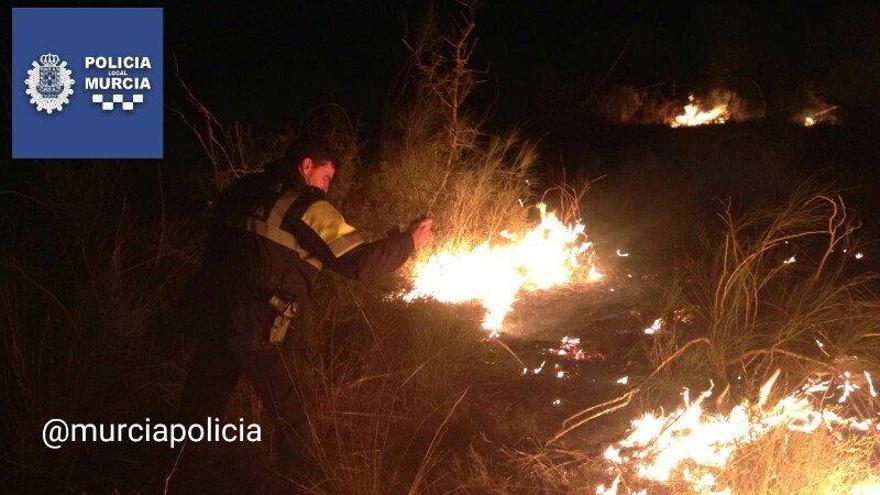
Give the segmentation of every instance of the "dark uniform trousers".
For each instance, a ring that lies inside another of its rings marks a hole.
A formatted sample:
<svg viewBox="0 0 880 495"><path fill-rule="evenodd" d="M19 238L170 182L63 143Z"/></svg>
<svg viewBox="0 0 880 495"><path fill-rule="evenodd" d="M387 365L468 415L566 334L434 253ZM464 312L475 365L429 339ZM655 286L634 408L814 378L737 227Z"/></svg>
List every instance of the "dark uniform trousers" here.
<svg viewBox="0 0 880 495"><path fill-rule="evenodd" d="M208 417L223 418L223 413L239 379L243 376L249 380L261 401L264 411L274 424L279 467L285 475L309 470L312 463L307 454L307 445L304 440L308 433L307 410L313 391L314 368L303 350L294 349L292 337L281 344L243 345L240 340L221 335L215 337L205 335L199 342L191 364L191 368L183 387L180 406L180 420L183 424L204 423ZM243 320L247 320L249 315L241 314L242 327L250 327Z"/></svg>

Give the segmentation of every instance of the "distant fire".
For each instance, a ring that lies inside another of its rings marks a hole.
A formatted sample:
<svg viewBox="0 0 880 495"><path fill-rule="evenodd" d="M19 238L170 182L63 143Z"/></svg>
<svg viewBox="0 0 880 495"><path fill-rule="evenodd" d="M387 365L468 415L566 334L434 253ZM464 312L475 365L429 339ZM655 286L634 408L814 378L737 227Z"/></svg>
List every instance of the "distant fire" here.
<svg viewBox="0 0 880 495"><path fill-rule="evenodd" d="M592 243L586 240L584 225L579 221L569 225L561 222L553 212L547 212L545 204L538 204L542 222L530 230L520 234L501 232L502 242L485 241L475 246L468 244L442 247L425 261L417 263L413 272L413 288L403 296L407 302L419 298L430 298L446 303L478 302L487 311L481 325L494 337L501 333L504 320L521 292L546 289L580 280L593 282L603 278L593 262Z"/></svg>
<svg viewBox="0 0 880 495"><path fill-rule="evenodd" d="M721 479L723 470L740 448L760 440L774 431L790 431L791 435L810 434L821 428L828 432L846 432L865 435L880 435L880 422L872 419L844 418L830 409L816 407L814 394L820 396L839 392L838 403L844 403L852 392L859 389L850 373L844 373L842 385L833 388L830 381L816 381L803 387L797 392L781 399L769 408L766 403L779 371L762 387L757 403L742 402L726 414L709 414L704 411L703 402L713 394L711 388L692 401L686 389L683 395L685 406L667 414L648 413L631 422L632 428L626 438L606 448L604 455L612 481L597 487L595 493L599 495L649 495L648 486L664 485L673 482L688 487L688 493L719 495L736 493L735 487L726 486ZM849 494L880 494L880 479L862 480L849 487ZM863 374L870 386L872 397L876 395L869 373Z"/></svg>
<svg viewBox="0 0 880 495"><path fill-rule="evenodd" d="M713 124L724 124L730 119L731 115L727 103L718 103L710 107L702 105L692 94L688 99L689 103L684 108L684 112L672 118L668 123L672 128L695 126Z"/></svg>
<svg viewBox="0 0 880 495"><path fill-rule="evenodd" d="M830 104L820 97L813 91L806 91L802 110L794 116L793 121L805 127L812 127L818 125L831 125L839 123L838 111L840 110L840 106Z"/></svg>
<svg viewBox="0 0 880 495"><path fill-rule="evenodd" d="M805 127L811 127L820 124L835 124L839 122L836 113L839 107L835 106L832 106L821 110L808 110L802 113L800 116L796 117L796 121L798 121Z"/></svg>

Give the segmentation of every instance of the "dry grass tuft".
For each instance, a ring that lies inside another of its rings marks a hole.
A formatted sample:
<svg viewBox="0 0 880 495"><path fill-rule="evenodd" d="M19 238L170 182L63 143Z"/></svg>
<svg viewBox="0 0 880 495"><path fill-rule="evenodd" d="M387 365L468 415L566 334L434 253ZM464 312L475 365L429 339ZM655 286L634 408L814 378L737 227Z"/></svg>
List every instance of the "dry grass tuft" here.
<svg viewBox="0 0 880 495"><path fill-rule="evenodd" d="M815 374L833 375L840 365L858 355L859 367L876 367L880 354L870 344L877 339L876 329L880 323L880 299L876 293L878 275L860 270L854 234L857 226L851 219L842 198L828 191L815 192L808 184L800 186L782 206L750 212L736 219L729 202L720 216L725 227L718 246L707 246L709 264L693 259L676 288L669 293L668 307L688 313L687 324L673 314L665 319L667 331L658 336L652 355L656 365L694 338L702 338L706 341L680 356L662 377L666 380L680 376L711 378L747 393L776 367L784 368L793 384ZM737 375L754 377L754 383L737 386Z"/></svg>
<svg viewBox="0 0 880 495"><path fill-rule="evenodd" d="M821 429L810 434L782 431L776 431L760 441L739 449L719 478L724 484L735 487L735 493L745 495L780 495L799 494L852 495L860 493L857 488L872 483L880 487L880 478L876 476L878 465L873 453L880 444L880 436L874 435L858 436L842 439L836 434Z"/></svg>

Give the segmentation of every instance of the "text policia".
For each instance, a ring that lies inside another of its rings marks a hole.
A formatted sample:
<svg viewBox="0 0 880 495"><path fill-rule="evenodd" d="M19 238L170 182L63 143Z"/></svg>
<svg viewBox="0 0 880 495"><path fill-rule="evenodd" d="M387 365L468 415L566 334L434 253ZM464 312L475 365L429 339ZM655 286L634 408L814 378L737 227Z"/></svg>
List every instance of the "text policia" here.
<svg viewBox="0 0 880 495"><path fill-rule="evenodd" d="M133 69L140 70L147 70L152 68L149 57L133 56L103 57L86 56L84 61L85 69L91 69L106 70L106 77L87 77L85 81L85 89L117 90L121 89L128 90L148 90L152 88L148 76L130 76L128 71Z"/></svg>

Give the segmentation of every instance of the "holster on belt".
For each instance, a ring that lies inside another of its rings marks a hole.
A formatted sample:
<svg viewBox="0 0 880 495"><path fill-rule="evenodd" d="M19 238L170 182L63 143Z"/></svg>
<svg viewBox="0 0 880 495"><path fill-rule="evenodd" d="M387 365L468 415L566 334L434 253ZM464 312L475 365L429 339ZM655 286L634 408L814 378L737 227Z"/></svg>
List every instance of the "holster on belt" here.
<svg viewBox="0 0 880 495"><path fill-rule="evenodd" d="M269 330L268 338L270 343L280 343L284 341L290 328L298 306L296 302L283 290L278 289L269 296L269 303L276 313Z"/></svg>

